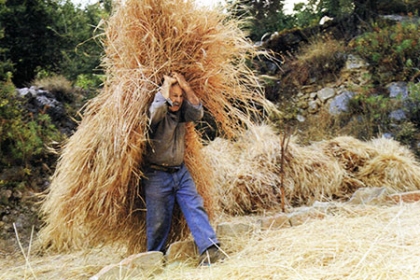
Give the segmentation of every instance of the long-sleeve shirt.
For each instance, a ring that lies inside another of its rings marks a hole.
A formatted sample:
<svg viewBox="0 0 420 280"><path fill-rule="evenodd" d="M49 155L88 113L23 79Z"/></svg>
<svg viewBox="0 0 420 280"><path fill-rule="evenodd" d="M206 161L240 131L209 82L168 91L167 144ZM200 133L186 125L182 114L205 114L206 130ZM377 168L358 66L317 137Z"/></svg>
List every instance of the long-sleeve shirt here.
<svg viewBox="0 0 420 280"><path fill-rule="evenodd" d="M150 142L146 154L146 161L151 164L166 166L178 166L183 163L185 148L185 135L186 131L185 126L185 122L191 122L200 120L203 116L203 109L202 104L196 105L191 104L185 97L181 107L177 112L171 112L168 108L168 102L159 91L155 96L154 100L149 109L150 119Z"/></svg>

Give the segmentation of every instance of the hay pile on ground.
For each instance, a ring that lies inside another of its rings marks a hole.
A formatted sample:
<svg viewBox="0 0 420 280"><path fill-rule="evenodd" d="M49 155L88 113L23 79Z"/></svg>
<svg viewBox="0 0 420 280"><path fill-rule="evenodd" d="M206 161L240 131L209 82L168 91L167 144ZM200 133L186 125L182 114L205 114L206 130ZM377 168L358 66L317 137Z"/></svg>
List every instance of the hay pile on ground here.
<svg viewBox="0 0 420 280"><path fill-rule="evenodd" d="M378 139L374 139L368 142L377 152L376 156L367 161L365 165L361 167L357 173L357 178L362 181L368 186L377 187L385 187L392 192L414 191L420 189L420 164L416 159L413 153L407 148L396 141L390 139L380 138Z"/></svg>
<svg viewBox="0 0 420 280"><path fill-rule="evenodd" d="M420 166L411 152L394 140L381 138L366 142L361 141L351 137L339 137L305 146L298 145L294 138L290 140L287 151L282 156L281 151L281 136L268 126L259 126L245 133L234 142L222 139L217 139L205 148L205 152L210 156L213 168L216 172L216 183L221 207L226 213L235 214L263 213L269 210L279 210L281 205L280 189L282 176L287 204L291 206L310 205L315 201L327 201L335 199L346 200L351 197L355 190L362 187L386 187L391 193L416 190L420 189ZM280 171L281 159L284 155L284 171L283 176Z"/></svg>
<svg viewBox="0 0 420 280"><path fill-rule="evenodd" d="M244 214L262 211L265 209L271 209L279 205L280 199L278 158L280 149L278 139L273 136L273 131L267 126L260 126L246 132L234 142L221 138L217 138L209 145L204 148L204 151L208 156L215 174L215 183L218 192L217 196L221 207L225 212L232 214Z"/></svg>
<svg viewBox="0 0 420 280"><path fill-rule="evenodd" d="M141 165L147 139L148 108L163 76L175 71L183 74L226 136L232 136L249 122L249 116L257 111L249 106L239 109L238 105L262 103L263 98L255 77L245 64L246 59L255 54L253 47L239 28L239 22L220 11L196 7L193 1L175 0L125 0L116 5L110 18L105 24L105 38L104 43L106 54L104 61L107 77L103 92L87 104L83 119L77 131L64 146L48 193L42 206L42 213L46 224L40 232L40 240L44 246L60 250L113 243L128 244L129 250L139 252L145 249L144 206L139 185L142 176ZM191 124L187 130L187 155L185 161L193 176L210 214L214 213L212 174L205 157L200 151L202 144L195 128ZM171 240L177 240L186 234L184 221L176 221Z"/></svg>

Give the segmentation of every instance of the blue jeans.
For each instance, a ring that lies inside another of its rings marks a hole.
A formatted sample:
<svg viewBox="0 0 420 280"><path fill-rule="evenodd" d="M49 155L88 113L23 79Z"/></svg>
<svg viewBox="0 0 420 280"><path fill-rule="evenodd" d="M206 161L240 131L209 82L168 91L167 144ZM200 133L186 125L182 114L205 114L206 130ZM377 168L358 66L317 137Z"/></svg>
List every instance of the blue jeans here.
<svg viewBox="0 0 420 280"><path fill-rule="evenodd" d="M177 202L186 220L188 226L192 234L200 254L212 245L219 243L216 237L214 230L210 224L208 216L203 205L203 199L198 193L194 182L184 163L179 170L173 173L166 172L149 168L145 170L145 178L143 181L143 187L145 192L146 206L147 210L146 219L147 251L160 251L164 252L166 243L170 229L175 201Z"/></svg>

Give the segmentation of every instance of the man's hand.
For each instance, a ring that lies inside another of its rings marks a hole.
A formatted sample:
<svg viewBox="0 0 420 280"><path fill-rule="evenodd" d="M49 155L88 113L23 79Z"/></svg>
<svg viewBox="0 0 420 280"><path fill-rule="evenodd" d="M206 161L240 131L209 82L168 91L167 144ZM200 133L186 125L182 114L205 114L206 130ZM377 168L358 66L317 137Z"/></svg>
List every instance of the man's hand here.
<svg viewBox="0 0 420 280"><path fill-rule="evenodd" d="M185 78L182 74L175 72L174 71L171 75L178 83L182 89L185 93L185 96L188 101L195 105L197 105L201 102L200 101L192 89L189 84L185 79Z"/></svg>
<svg viewBox="0 0 420 280"><path fill-rule="evenodd" d="M160 91L162 95L165 99L168 99L169 97L169 92L172 85L177 82L177 79L169 76L164 75L164 81L160 89Z"/></svg>

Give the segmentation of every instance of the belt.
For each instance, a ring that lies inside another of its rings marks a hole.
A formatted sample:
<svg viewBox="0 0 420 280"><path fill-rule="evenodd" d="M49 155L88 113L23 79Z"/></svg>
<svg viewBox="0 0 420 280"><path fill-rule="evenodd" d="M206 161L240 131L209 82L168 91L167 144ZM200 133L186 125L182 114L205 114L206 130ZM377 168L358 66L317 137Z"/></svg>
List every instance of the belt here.
<svg viewBox="0 0 420 280"><path fill-rule="evenodd" d="M148 166L152 169L166 172L171 174L176 172L180 170L181 168L181 166L173 166L169 167L158 165L151 164Z"/></svg>

